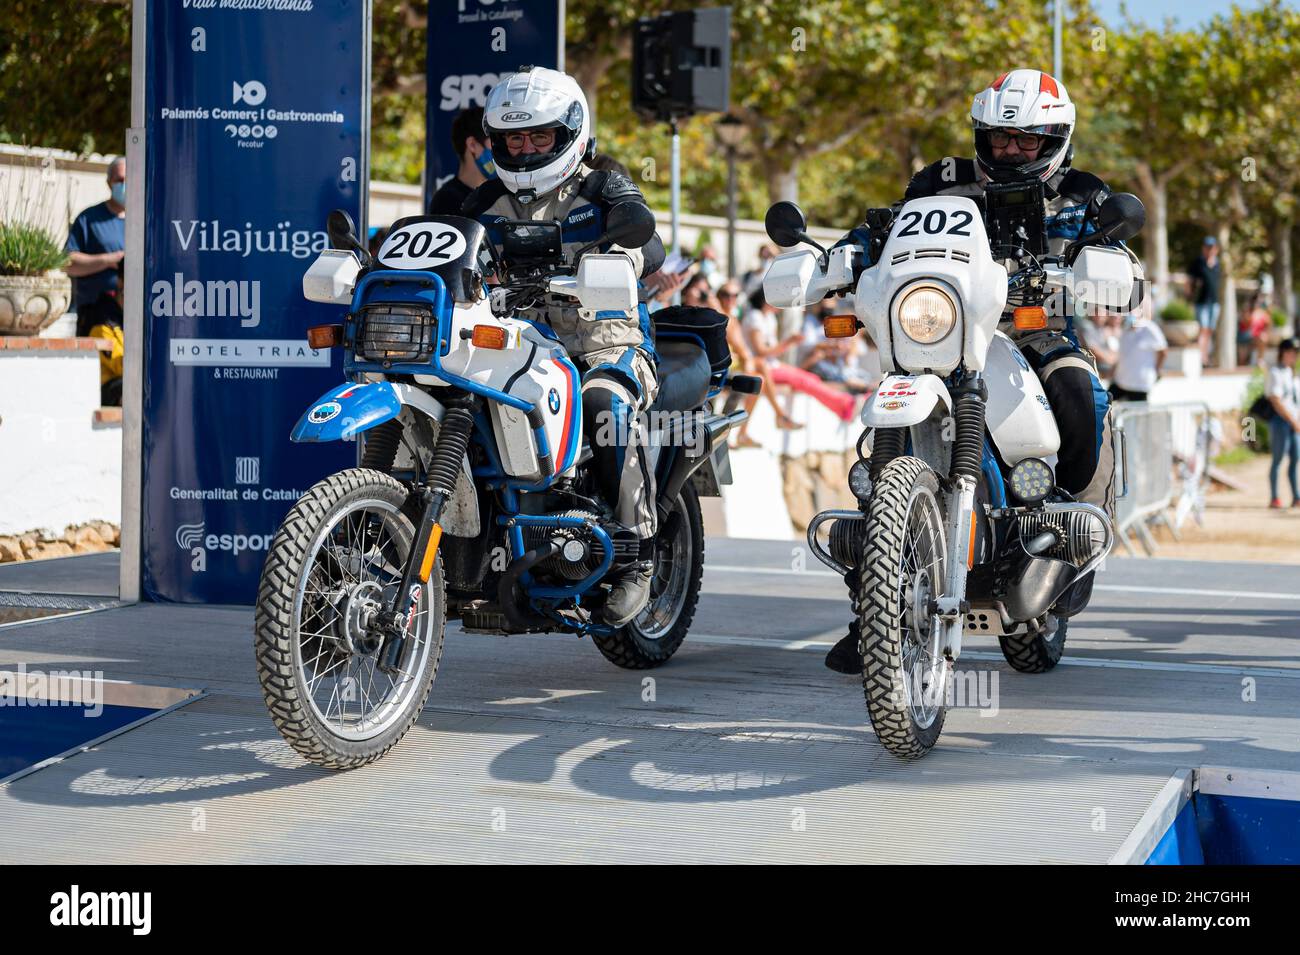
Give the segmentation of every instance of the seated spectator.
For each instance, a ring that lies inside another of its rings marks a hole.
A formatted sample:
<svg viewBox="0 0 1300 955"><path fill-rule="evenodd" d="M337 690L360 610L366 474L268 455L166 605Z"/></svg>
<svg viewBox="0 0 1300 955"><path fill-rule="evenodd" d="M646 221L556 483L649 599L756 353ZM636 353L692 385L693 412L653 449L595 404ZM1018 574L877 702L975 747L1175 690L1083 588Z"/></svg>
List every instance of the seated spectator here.
<svg viewBox="0 0 1300 955"><path fill-rule="evenodd" d="M721 313L728 315L727 339L732 358L729 374L744 374L757 376L762 379L761 395L766 396L774 412L778 428L785 430L796 430L802 427L783 410L775 399L776 385L768 372L767 365L756 360L751 351L742 327L739 308L740 288L736 281L730 279L717 291L717 299ZM735 406L743 402L745 409L751 415L760 395L736 395L732 392L729 396L724 410L733 410ZM736 437L736 447L759 447L758 443L747 434L751 418L747 418L738 429Z"/></svg>
<svg viewBox="0 0 1300 955"><path fill-rule="evenodd" d="M77 314L78 324L77 333L79 337L101 338L111 343L111 349L100 352L101 406L120 407L122 400L122 386L124 351L123 313L125 284L123 261L118 263L117 270L117 285L113 288L105 289L93 303L87 303Z"/></svg>
<svg viewBox="0 0 1300 955"><path fill-rule="evenodd" d="M779 322L777 309L765 300L761 289L750 297L751 309L744 321L746 341L755 359L766 366L772 380L777 384L788 385L797 391L810 395L846 422L853 418L856 401L852 396L825 384L815 375L797 366L784 363L780 358L804 340L801 332L783 338L779 338Z"/></svg>
<svg viewBox="0 0 1300 955"><path fill-rule="evenodd" d="M758 262L757 266L744 274L741 281L742 292L747 297L752 295L756 291L761 290L763 279L776 253L775 247L764 243L758 250Z"/></svg>
<svg viewBox="0 0 1300 955"><path fill-rule="evenodd" d="M1115 365L1117 361L1122 324L1121 315L1099 307L1094 310L1089 318L1079 318L1076 323L1076 330L1081 343L1095 358L1099 376L1108 381L1113 374Z"/></svg>

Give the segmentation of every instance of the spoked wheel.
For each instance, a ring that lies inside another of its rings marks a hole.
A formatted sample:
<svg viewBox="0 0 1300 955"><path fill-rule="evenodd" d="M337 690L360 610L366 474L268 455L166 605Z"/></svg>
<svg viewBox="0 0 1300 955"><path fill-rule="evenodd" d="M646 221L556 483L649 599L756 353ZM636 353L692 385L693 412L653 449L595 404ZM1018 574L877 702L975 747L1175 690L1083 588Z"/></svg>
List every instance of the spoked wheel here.
<svg viewBox="0 0 1300 955"><path fill-rule="evenodd" d="M1028 630L999 637L999 643L1005 659L1014 670L1026 673L1044 673L1054 668L1062 656L1067 636L1068 620L1049 613L1039 620L1031 621Z"/></svg>
<svg viewBox="0 0 1300 955"><path fill-rule="evenodd" d="M675 653L687 634L698 602L704 561L704 538L702 517L696 489L688 483L680 491L674 511L656 539L655 566L650 599L644 610L627 625L608 635L594 635L593 640L604 656L618 666L629 669L643 669L656 667L664 663Z"/></svg>
<svg viewBox="0 0 1300 955"><path fill-rule="evenodd" d="M875 485L868 511L865 544L857 594L863 664L863 680L868 712L878 740L895 756L912 759L924 756L939 738L945 716L945 694L951 666L942 652L942 628L931 603L943 593L946 558L943 517L937 476L929 466L916 457L899 457L885 467Z"/></svg>
<svg viewBox="0 0 1300 955"><path fill-rule="evenodd" d="M442 649L445 624L445 594L440 560L436 562L428 584L422 585L405 626L406 641L395 668L381 667L385 637L375 623L376 615L399 587L415 529L402 510L408 491L399 481L378 471L351 468L319 482L290 510L273 542L261 578L255 618L255 643L258 673L271 717L282 735L302 756L326 768L349 769L376 760L403 737L417 718L430 691Z"/></svg>

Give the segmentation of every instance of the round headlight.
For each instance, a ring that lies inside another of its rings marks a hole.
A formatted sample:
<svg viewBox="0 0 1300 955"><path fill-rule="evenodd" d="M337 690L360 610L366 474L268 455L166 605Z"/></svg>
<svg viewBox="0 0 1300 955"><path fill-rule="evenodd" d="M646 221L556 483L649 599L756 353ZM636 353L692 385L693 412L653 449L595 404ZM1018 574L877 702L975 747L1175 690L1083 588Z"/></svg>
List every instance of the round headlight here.
<svg viewBox="0 0 1300 955"><path fill-rule="evenodd" d="M1010 477L1011 492L1021 502L1028 505L1036 504L1045 499L1054 487L1054 478L1051 468L1042 460L1035 458L1027 458L1016 464L1012 469Z"/></svg>
<svg viewBox="0 0 1300 955"><path fill-rule="evenodd" d="M933 344L947 336L955 326L957 317L956 307L951 297L941 289L931 286L921 286L905 294L899 306L898 313L899 323L904 333L919 344Z"/></svg>

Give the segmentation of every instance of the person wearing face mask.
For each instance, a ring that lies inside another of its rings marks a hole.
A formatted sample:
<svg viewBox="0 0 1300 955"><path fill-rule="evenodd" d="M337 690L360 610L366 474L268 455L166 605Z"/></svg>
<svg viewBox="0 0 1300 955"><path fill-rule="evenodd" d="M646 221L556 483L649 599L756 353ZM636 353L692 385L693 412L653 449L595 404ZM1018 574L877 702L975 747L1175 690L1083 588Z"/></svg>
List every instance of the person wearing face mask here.
<svg viewBox="0 0 1300 955"><path fill-rule="evenodd" d="M435 193L430 203L429 213L433 215L459 215L462 205L475 188L497 177L490 143L483 131L483 107L471 107L461 111L453 121L451 131L452 146L460 160L457 174L441 186Z"/></svg>
<svg viewBox="0 0 1300 955"><path fill-rule="evenodd" d="M81 315L84 310L94 310L102 294L115 292L118 287L118 267L124 258L125 240L126 164L124 157L118 157L110 161L107 172L107 181L110 191L110 199L83 210L71 224L65 246L69 259L66 272L74 281L74 310L78 315L78 327L94 317Z"/></svg>

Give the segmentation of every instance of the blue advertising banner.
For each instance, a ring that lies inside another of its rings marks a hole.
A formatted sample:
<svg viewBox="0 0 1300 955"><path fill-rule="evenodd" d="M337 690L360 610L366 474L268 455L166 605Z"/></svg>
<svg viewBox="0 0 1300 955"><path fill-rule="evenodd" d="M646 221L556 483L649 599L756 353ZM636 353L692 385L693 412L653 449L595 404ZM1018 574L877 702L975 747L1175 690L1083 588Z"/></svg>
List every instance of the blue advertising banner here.
<svg viewBox="0 0 1300 955"><path fill-rule="evenodd" d="M366 196L369 12L367 0L149 0L146 60L145 372L143 401L142 593L152 600L251 604L270 541L284 515L300 495L322 476L355 463L356 444L292 445L287 436L303 409L343 378L341 354L307 348L305 329L339 318L339 309L303 299L301 277L326 242L325 219L334 207L348 210L361 227Z"/></svg>
<svg viewBox="0 0 1300 955"><path fill-rule="evenodd" d="M429 3L426 162L424 203L426 210L436 189L457 173L460 157L455 154L451 141L451 125L457 114L465 108L484 105L487 94L500 77L526 65L563 69L564 0L439 0Z"/></svg>

